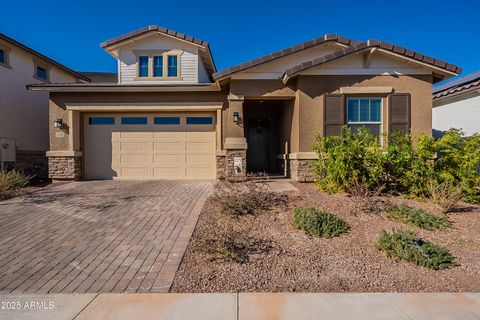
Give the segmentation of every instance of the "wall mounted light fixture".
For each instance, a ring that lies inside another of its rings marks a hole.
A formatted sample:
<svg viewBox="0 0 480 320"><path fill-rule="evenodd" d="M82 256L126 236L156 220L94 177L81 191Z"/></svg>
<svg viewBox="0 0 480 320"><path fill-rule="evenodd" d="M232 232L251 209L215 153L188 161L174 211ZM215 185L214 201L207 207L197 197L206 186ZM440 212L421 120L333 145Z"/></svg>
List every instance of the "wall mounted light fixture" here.
<svg viewBox="0 0 480 320"><path fill-rule="evenodd" d="M61 128L63 124L63 119L59 118L55 120L54 123L54 127L57 128Z"/></svg>
<svg viewBox="0 0 480 320"><path fill-rule="evenodd" d="M238 112L234 112L233 115L233 122L237 123L238 125L239 121L239 114Z"/></svg>

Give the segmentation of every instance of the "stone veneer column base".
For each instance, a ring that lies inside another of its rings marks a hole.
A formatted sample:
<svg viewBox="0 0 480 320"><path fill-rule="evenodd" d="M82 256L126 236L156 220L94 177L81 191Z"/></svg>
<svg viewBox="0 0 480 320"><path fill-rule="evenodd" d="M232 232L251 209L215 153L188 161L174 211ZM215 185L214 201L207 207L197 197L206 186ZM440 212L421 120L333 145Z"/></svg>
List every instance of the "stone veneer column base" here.
<svg viewBox="0 0 480 320"><path fill-rule="evenodd" d="M216 157L217 171L217 179L224 179L232 181L242 181L246 180L246 167L247 147L246 138L226 138L225 143L225 150L218 153ZM242 167L242 171L240 173L235 171L234 164L234 158L241 158Z"/></svg>
<svg viewBox="0 0 480 320"><path fill-rule="evenodd" d="M314 182L314 177L312 168L310 164L311 161L315 161L317 159L317 155L313 152L304 152L302 153L295 153L289 154L287 164L288 162L288 170L292 179L301 182Z"/></svg>
<svg viewBox="0 0 480 320"><path fill-rule="evenodd" d="M288 159L290 176L293 180L301 182L313 182L314 180L313 172L309 162L312 160L304 160L290 159L289 161Z"/></svg>
<svg viewBox="0 0 480 320"><path fill-rule="evenodd" d="M82 173L82 159L81 152L63 152L47 152L49 173L49 178L56 180L80 180Z"/></svg>

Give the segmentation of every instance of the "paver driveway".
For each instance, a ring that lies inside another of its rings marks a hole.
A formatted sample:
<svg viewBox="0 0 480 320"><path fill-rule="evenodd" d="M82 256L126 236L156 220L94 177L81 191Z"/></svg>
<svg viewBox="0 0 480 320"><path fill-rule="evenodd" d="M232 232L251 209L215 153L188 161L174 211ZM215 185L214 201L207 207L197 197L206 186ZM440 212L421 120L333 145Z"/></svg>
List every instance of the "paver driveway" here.
<svg viewBox="0 0 480 320"><path fill-rule="evenodd" d="M53 293L88 292L163 292L168 291L196 223L199 213L212 189L212 182L164 181L92 181L70 183L6 201L0 203L0 292L49 292Z"/></svg>

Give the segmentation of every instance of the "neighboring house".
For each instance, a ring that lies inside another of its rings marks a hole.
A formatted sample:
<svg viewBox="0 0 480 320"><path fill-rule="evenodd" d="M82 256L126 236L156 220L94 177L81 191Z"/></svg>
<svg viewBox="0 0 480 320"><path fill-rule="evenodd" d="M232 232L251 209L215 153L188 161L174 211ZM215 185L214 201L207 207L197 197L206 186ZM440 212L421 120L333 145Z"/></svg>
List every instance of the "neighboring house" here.
<svg viewBox="0 0 480 320"><path fill-rule="evenodd" d="M316 128L323 135L340 135L345 124L355 129L365 125L376 133L398 130L415 134L431 134L432 106L431 92L432 84L459 74L461 70L456 66L411 50L376 40L360 42L336 35L326 35L239 65L217 73L208 43L201 40L157 26L150 26L105 42L100 45L118 61L118 82L37 84L29 86L30 91L50 91L50 149L48 153L51 178L57 179L211 179L244 175L250 171L283 172L297 180L307 181L312 179L308 161L315 158L312 148Z"/></svg>
<svg viewBox="0 0 480 320"><path fill-rule="evenodd" d="M471 135L475 133L480 133L480 71L453 80L433 88L433 132L436 137L440 136L450 128L455 128L462 129L466 135Z"/></svg>
<svg viewBox="0 0 480 320"><path fill-rule="evenodd" d="M48 93L27 91L26 85L34 83L43 84L47 83L80 82L88 82L88 78L62 65L5 35L0 33L0 164L5 168L14 166L31 174L46 176L47 168L47 160L45 153L49 148L48 108L49 100Z"/></svg>

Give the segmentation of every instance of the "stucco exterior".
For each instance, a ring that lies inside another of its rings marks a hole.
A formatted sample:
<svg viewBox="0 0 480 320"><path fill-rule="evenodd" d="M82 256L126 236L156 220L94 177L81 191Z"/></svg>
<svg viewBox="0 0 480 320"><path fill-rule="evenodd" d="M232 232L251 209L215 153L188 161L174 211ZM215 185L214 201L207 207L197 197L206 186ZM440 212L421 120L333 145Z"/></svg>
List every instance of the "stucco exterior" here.
<svg viewBox="0 0 480 320"><path fill-rule="evenodd" d="M158 131L159 127L151 126L152 116L175 112L185 112L181 117L193 112L209 112L214 120L212 132L216 140L214 153L217 178L244 178L250 168L264 168L268 171L277 170L299 181L313 181L309 161L317 157L312 148L316 131L326 135L324 127L329 108L324 105L328 95L342 96L342 104L335 105L335 112L346 109L345 100L350 97L359 98L366 97L381 98L381 132L387 132L392 124L403 125L402 130L416 135L425 134L430 135L432 131L432 82L457 74L458 67L406 49L377 41L362 43L334 35L327 35L213 74L208 45L185 35L149 27L109 41L103 47L119 61L119 84L32 86L32 90L50 90L50 124L56 119L63 119L63 128L50 127L49 156L52 160L52 179L79 179L83 177L85 162L82 158L86 142L84 138L88 125L85 114L116 114L117 121L120 114L145 115L150 119L148 125ZM180 49L192 60L182 61L180 68L192 68L192 77L181 83L151 79L147 81L135 80L136 67L133 58L140 52L150 52L154 56L166 51ZM388 110L405 110L396 120L407 118L405 123L394 123ZM115 123L116 128L130 132L132 128L122 127ZM402 96L407 97L401 102L391 97ZM401 106L393 109L394 101ZM138 35L138 41L130 41Z"/></svg>
<svg viewBox="0 0 480 320"><path fill-rule="evenodd" d="M434 133L440 135L451 128L461 129L467 135L480 134L480 92L476 91L471 91L466 93L443 99L435 100L434 99L432 115Z"/></svg>
<svg viewBox="0 0 480 320"><path fill-rule="evenodd" d="M49 92L32 92L27 90L26 86L33 83L43 83L34 76L36 63L48 69L50 82L74 82L78 79L71 75L42 59L9 42L0 39L0 48L4 49L8 57L8 65L0 65L0 139L8 139L15 142L17 167L28 171L32 166L45 166L46 161L45 153L49 148L49 128L50 124L49 117ZM44 174L43 168L38 174Z"/></svg>

